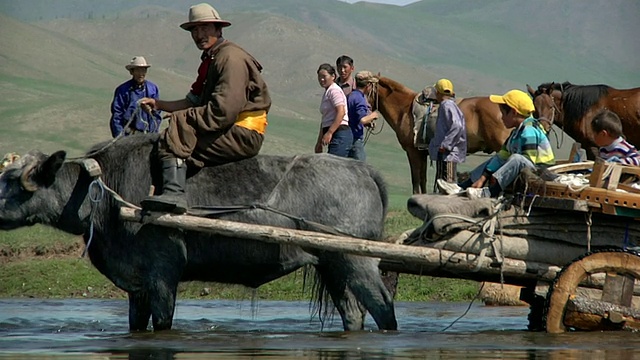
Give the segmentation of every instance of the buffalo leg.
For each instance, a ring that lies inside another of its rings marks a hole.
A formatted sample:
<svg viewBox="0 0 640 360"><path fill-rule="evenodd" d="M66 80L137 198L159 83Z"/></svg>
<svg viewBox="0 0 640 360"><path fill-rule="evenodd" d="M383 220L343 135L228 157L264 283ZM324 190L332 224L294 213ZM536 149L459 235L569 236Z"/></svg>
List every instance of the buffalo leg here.
<svg viewBox="0 0 640 360"><path fill-rule="evenodd" d="M322 280L327 288L337 309L342 317L345 330L363 330L365 313L363 307L371 314L379 328L383 330L397 330L397 324L392 297L385 287L380 275L377 260L370 258L332 253L330 259L325 258L326 263L318 267Z"/></svg>
<svg viewBox="0 0 640 360"><path fill-rule="evenodd" d="M164 281L158 280L156 289L149 296L151 307L152 320L154 331L158 331L171 329L175 307L175 303L177 290L177 283L173 284L166 284Z"/></svg>
<svg viewBox="0 0 640 360"><path fill-rule="evenodd" d="M353 264L347 267L354 273L346 279L348 279L348 286L358 301L363 304L381 330L397 330L397 324L393 301L393 295L389 293L381 277L378 266L378 260L372 258L353 256L347 258L353 260Z"/></svg>
<svg viewBox="0 0 640 360"><path fill-rule="evenodd" d="M183 233L178 230L150 225L145 225L137 232L135 241L140 247L141 253L145 254L144 264L140 269L140 275L143 280L143 291L147 294L154 331L171 329L174 312L178 284L182 275L183 270L186 265L186 250L183 239Z"/></svg>
<svg viewBox="0 0 640 360"><path fill-rule="evenodd" d="M344 331L356 331L364 329L364 320L366 313L364 308L360 306L354 296L348 288L343 274L336 274L334 270L337 270L332 266L317 266L316 270L320 274L320 278L332 299L334 305L341 317L343 325Z"/></svg>
<svg viewBox="0 0 640 360"><path fill-rule="evenodd" d="M129 295L129 325L130 331L142 331L146 330L151 316L151 310L149 302L146 294L138 292L135 293L131 292L127 295Z"/></svg>

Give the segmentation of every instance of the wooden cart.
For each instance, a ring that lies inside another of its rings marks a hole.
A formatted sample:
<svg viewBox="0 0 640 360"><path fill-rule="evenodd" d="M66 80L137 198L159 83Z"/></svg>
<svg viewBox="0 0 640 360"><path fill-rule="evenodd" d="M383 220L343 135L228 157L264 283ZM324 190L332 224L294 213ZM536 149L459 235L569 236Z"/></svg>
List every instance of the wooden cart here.
<svg viewBox="0 0 640 360"><path fill-rule="evenodd" d="M547 332L554 333L564 332L569 329L582 330L597 330L640 329L640 311L632 305L634 287L640 278L640 257L637 252L624 249L614 249L590 252L564 267L548 290L542 320ZM532 206L563 208L575 211L596 212L618 216L630 217L632 226L640 226L640 191L631 185L625 178L632 179L640 176L640 168L604 162L563 163L548 169L552 172L561 175L577 172L590 172L586 176L589 182L583 186L550 181L546 181L543 186L533 186L535 196L530 202ZM605 281L599 299L580 296L578 289L580 284L596 274L605 274Z"/></svg>

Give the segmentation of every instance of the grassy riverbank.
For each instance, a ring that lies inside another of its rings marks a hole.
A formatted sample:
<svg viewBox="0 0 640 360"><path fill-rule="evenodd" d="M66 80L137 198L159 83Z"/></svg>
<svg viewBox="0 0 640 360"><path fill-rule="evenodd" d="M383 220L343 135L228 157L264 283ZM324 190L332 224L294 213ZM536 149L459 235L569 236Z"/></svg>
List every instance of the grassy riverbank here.
<svg viewBox="0 0 640 360"><path fill-rule="evenodd" d="M83 244L81 239L46 227L36 226L28 228L0 233L0 298L21 297L48 298L125 298L127 294L117 288L93 267L87 258L82 258ZM397 301L422 301L439 300L450 301L469 300L475 295L479 287L477 283L469 281L434 278L401 274L399 282ZM231 286L214 283L190 282L181 284L178 297L194 299L246 299L254 297L253 290L240 286ZM308 300L311 296L310 289L303 289L304 273L300 270L261 287L255 295L258 299L281 300ZM389 213L386 223L387 236L396 236L406 230L418 226L421 222L413 217L404 210L394 210Z"/></svg>

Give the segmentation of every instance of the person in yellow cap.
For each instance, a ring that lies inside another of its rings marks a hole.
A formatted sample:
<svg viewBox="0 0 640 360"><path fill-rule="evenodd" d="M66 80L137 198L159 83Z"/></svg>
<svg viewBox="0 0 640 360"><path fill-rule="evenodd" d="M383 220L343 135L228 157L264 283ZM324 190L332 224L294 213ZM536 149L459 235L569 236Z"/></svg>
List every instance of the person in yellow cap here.
<svg viewBox="0 0 640 360"><path fill-rule="evenodd" d="M455 94L452 82L447 79L439 79L434 86L436 91L436 101L440 104L438 109L435 133L429 144L429 154L432 160L436 162L436 182L440 180L448 182L457 182L457 163L463 163L466 159L467 145L466 123L464 115L454 100Z"/></svg>
<svg viewBox="0 0 640 360"><path fill-rule="evenodd" d="M271 98L266 84L261 74L262 66L256 59L239 46L223 38L222 29L232 24L222 18L210 4L202 3L190 7L188 21L179 26L189 32L195 44L202 53L198 75L185 99L169 101L146 98L141 102L152 109L158 109L172 113L168 128L161 134L158 144L157 158L162 165L163 184L162 194L149 197L141 202L143 210L182 213L186 212L188 206L185 194L187 166L195 171L204 166L215 166L256 156L262 145L267 124L267 114L271 105Z"/></svg>
<svg viewBox="0 0 640 360"><path fill-rule="evenodd" d="M496 197L517 178L521 170L528 168L534 169L539 166L547 166L555 163L555 159L550 142L540 123L532 115L535 109L530 96L521 90L512 90L502 95L491 95L490 100L499 105L504 125L508 128L514 128L498 153L472 171L468 180L464 182L457 188L451 184L437 184L447 190L447 193L456 193L466 189L468 197L472 198L489 197Z"/></svg>

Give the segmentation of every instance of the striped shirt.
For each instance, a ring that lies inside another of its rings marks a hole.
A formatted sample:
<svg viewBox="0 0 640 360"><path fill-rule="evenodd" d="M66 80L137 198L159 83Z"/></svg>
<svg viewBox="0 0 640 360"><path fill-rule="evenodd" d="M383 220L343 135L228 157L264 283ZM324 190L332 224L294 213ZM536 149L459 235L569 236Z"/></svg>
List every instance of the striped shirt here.
<svg viewBox="0 0 640 360"><path fill-rule="evenodd" d="M550 142L540 124L535 118L529 117L522 122L519 127L513 130L508 138L503 145L497 156L492 158L486 166L486 170L492 173L498 170L505 160L507 160L511 154L520 154L526 157L535 165L551 165L555 163L555 159Z"/></svg>
<svg viewBox="0 0 640 360"><path fill-rule="evenodd" d="M636 166L640 166L640 154L635 147L621 137L619 137L609 145L599 149L599 156L606 161Z"/></svg>

